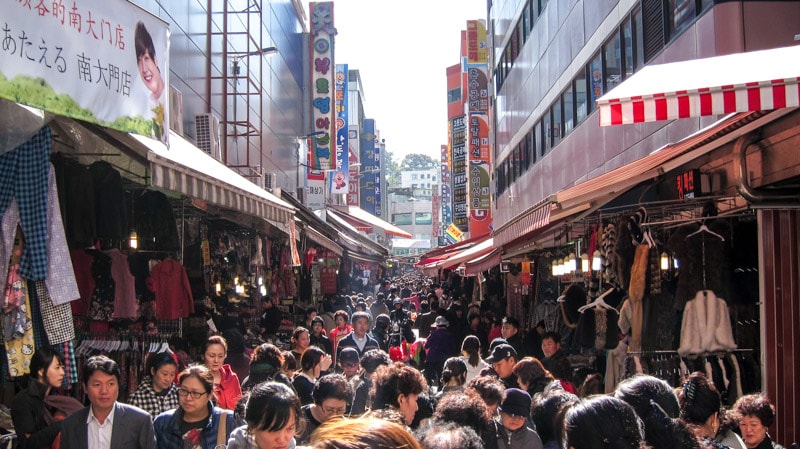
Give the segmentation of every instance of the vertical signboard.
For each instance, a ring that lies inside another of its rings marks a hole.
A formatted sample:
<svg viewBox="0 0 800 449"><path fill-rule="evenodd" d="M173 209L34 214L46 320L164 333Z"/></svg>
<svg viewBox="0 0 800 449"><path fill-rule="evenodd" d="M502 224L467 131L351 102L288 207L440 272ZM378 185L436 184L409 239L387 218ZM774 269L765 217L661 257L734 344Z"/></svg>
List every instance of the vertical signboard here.
<svg viewBox="0 0 800 449"><path fill-rule="evenodd" d="M358 125L350 125L348 140L349 166L349 176L347 200L347 205L356 206L357 208L360 204L359 199L359 166L359 150L360 146Z"/></svg>
<svg viewBox="0 0 800 449"><path fill-rule="evenodd" d="M379 133L375 132L374 149L374 196L375 200L374 205L375 210L374 215L380 217L383 215L382 210L383 210L382 197L383 181L381 175L382 157L384 148L384 144L380 140Z"/></svg>
<svg viewBox="0 0 800 449"><path fill-rule="evenodd" d="M452 131L451 138L452 158L451 177L453 198L452 223L456 226L463 232L468 232L469 221L468 219L467 196L467 160L465 120L465 116L460 116L451 120L451 127Z"/></svg>
<svg viewBox="0 0 800 449"><path fill-rule="evenodd" d="M360 207L371 214L375 215L375 172L376 168L375 163L375 123L373 119L364 119L362 132L360 142L361 177L359 181L360 201Z"/></svg>
<svg viewBox="0 0 800 449"><path fill-rule="evenodd" d="M432 186L432 231L431 235L435 238L438 238L440 234L440 198L438 185L434 184Z"/></svg>
<svg viewBox="0 0 800 449"><path fill-rule="evenodd" d="M331 178L330 191L334 194L347 194L349 191L348 187L349 181L349 153L348 148L349 144L348 107L347 89L348 81L348 64L337 64L335 78L335 109L336 123L335 130L336 134L335 157L335 170Z"/></svg>
<svg viewBox="0 0 800 449"><path fill-rule="evenodd" d="M466 81L467 121L468 192L469 226L470 235L482 235L491 231L490 175L489 121L488 116L489 101L488 56L485 26L481 20L468 20L466 38L467 55L465 63Z"/></svg>
<svg viewBox="0 0 800 449"><path fill-rule="evenodd" d="M440 164L441 180L441 223L452 223L452 194L450 162L450 144L441 146ZM452 141L450 125L448 122L448 142ZM444 244L440 237L440 244Z"/></svg>
<svg viewBox="0 0 800 449"><path fill-rule="evenodd" d="M169 27L165 22L128 2L112 2L100 0L77 1L4 1L2 17L3 31L2 48L0 52L0 97L56 114L78 119L127 132L131 132L167 142L168 133L169 55Z"/></svg>
<svg viewBox="0 0 800 449"><path fill-rule="evenodd" d="M309 147L310 159L310 168L321 170L332 170L336 168L335 149L335 143L333 139L335 135L334 84L335 69L334 62L334 38L335 34L333 8L333 2L310 2L309 6L310 24L310 49L312 120L312 129L313 139Z"/></svg>

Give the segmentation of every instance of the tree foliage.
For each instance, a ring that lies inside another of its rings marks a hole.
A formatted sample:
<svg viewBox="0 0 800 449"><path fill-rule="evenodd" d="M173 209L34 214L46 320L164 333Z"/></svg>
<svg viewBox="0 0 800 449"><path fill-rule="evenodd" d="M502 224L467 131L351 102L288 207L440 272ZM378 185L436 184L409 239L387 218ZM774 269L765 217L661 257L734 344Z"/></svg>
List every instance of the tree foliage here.
<svg viewBox="0 0 800 449"><path fill-rule="evenodd" d="M434 168L436 167L436 161L431 157L427 155L417 153L413 153L405 156L400 165L400 170L422 170Z"/></svg>

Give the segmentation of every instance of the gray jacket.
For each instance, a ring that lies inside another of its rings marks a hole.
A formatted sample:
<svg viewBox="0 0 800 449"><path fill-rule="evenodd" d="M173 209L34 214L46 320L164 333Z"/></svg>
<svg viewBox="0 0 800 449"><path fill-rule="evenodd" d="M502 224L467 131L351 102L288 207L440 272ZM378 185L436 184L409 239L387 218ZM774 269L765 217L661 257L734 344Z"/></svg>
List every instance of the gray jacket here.
<svg viewBox="0 0 800 449"><path fill-rule="evenodd" d="M516 431L510 432L505 428L498 417L494 422L495 432L497 439L498 449L543 449L543 445L539 436L536 431L529 427L528 422Z"/></svg>
<svg viewBox="0 0 800 449"><path fill-rule="evenodd" d="M231 432L226 449L259 449L254 440L248 436L247 424L237 428ZM295 449L296 443L293 437L289 444L288 449Z"/></svg>

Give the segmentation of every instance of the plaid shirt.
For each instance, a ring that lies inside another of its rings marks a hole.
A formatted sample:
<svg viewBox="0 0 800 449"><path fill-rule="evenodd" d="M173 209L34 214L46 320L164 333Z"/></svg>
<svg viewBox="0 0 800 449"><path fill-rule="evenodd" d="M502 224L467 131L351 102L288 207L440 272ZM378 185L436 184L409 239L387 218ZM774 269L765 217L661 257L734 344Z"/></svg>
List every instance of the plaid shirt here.
<svg viewBox="0 0 800 449"><path fill-rule="evenodd" d="M130 398L129 403L146 411L154 418L161 413L165 411L177 408L179 405L178 392L178 388L175 384L170 384L167 393L159 395L152 389L152 380L150 376L145 376L139 386Z"/></svg>
<svg viewBox="0 0 800 449"><path fill-rule="evenodd" d="M27 280L44 280L47 273L47 215L49 158L51 149L51 132L49 126L45 126L29 140L15 149L0 155L0 217L5 212L12 198L16 198L19 208L21 222L25 238L26 247L21 259L20 275Z"/></svg>

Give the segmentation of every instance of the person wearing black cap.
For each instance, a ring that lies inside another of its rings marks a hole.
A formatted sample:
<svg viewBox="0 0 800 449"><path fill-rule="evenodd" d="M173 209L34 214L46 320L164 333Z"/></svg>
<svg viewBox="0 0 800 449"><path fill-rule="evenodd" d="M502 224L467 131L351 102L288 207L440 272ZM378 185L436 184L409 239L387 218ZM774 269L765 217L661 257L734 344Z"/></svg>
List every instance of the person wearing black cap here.
<svg viewBox="0 0 800 449"><path fill-rule="evenodd" d="M353 347L346 347L341 350L339 354L338 361L339 366L345 377L348 381L356 377L360 369L360 364L358 351Z"/></svg>
<svg viewBox="0 0 800 449"><path fill-rule="evenodd" d="M493 422L497 439L498 449L542 449L543 445L539 436L528 424L531 410L531 397L527 392L514 388L505 389L504 397L499 407L500 415Z"/></svg>
<svg viewBox="0 0 800 449"><path fill-rule="evenodd" d="M494 347L491 354L485 361L492 364L492 367L500 379L507 388L518 388L517 378L513 373L513 368L517 361L517 352L511 345L505 344L501 344Z"/></svg>
<svg viewBox="0 0 800 449"><path fill-rule="evenodd" d="M455 355L457 351L456 343L453 335L448 329L449 323L446 317L442 316L438 316L432 326L434 328L424 344L424 348L426 352L425 367L425 377L429 384L439 383L444 363L447 359Z"/></svg>

